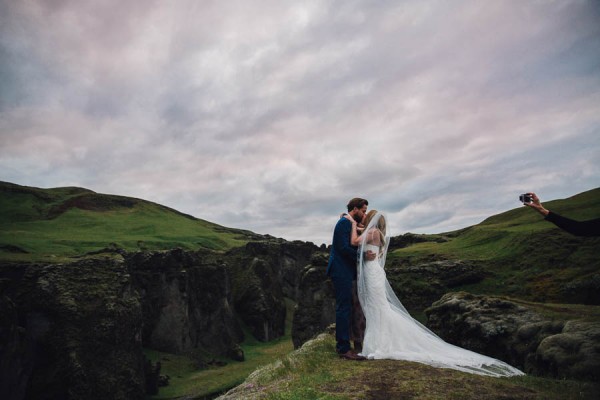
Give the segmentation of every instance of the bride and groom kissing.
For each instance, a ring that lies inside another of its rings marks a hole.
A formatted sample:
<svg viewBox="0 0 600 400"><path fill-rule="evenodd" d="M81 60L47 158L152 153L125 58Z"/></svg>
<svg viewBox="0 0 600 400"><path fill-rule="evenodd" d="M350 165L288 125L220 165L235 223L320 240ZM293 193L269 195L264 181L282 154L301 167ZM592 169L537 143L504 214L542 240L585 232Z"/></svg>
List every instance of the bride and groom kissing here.
<svg viewBox="0 0 600 400"><path fill-rule="evenodd" d="M336 314L336 352L344 359L359 361L369 359L388 359L413 361L441 368L449 368L465 372L496 377L523 375L521 371L502 361L461 348L444 341L423 325L411 317L394 292L387 279L384 267L390 237L386 219L383 213L374 210L368 211L368 200L354 197L347 203L347 214L342 215L335 226L328 265L326 272L333 284L335 294ZM364 316L364 333L357 326L362 318L361 311ZM355 342L355 349L351 348L350 339Z"/></svg>

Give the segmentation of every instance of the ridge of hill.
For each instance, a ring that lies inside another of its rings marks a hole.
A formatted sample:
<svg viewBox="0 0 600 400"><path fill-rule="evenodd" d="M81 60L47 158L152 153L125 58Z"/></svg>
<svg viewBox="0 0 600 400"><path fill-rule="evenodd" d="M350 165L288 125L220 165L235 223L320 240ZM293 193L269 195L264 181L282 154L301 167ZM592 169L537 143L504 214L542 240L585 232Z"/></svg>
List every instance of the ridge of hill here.
<svg viewBox="0 0 600 400"><path fill-rule="evenodd" d="M15 261L60 261L67 257L73 257L108 247L136 250L144 249L164 250L176 247L191 250L202 248L225 250L245 244L248 240L260 240L265 237L249 231L221 226L180 212L171 208L145 200L130 197L97 193L88 189L76 187L63 187L46 189L24 186L0 181L0 259Z"/></svg>
<svg viewBox="0 0 600 400"><path fill-rule="evenodd" d="M389 275L392 282L395 270L421 264L450 261L468 265L477 274L485 278L451 288L454 290L465 290L472 293L506 295L537 301L595 304L600 304L600 258L600 238L577 237L562 230L528 207L522 206L490 217L478 224L460 230L434 235L421 235L407 234L394 238L388 258ZM544 207L567 217L578 220L597 218L600 214L600 187L563 199L544 202ZM405 290L412 285L422 285L413 289L415 293L421 293L438 282L412 282L407 279L397 284Z"/></svg>
<svg viewBox="0 0 600 400"><path fill-rule="evenodd" d="M101 194L85 188L67 187L44 189L0 181L0 259L15 261L56 261L109 247L121 248L129 251L142 249L163 250L178 247L189 250L201 248L224 250L243 245L251 240L262 240L268 237L245 230L225 227L185 214L171 208L142 199L108 194ZM530 251L535 248L547 248L546 259L569 261L575 258L579 264L590 258L590 251L597 251L597 243L592 239L580 239L563 232L528 208L520 207L490 217L478 224L455 231L432 235L403 235L393 239L402 243L404 237L410 237L407 244L391 249L391 262L414 262L436 259L456 259L482 261L499 260L516 265L539 264L539 251ZM587 219L600 215L600 187L564 199L544 202L547 208L576 219ZM548 264L548 260L543 260L542 264ZM579 246L582 242L588 246Z"/></svg>

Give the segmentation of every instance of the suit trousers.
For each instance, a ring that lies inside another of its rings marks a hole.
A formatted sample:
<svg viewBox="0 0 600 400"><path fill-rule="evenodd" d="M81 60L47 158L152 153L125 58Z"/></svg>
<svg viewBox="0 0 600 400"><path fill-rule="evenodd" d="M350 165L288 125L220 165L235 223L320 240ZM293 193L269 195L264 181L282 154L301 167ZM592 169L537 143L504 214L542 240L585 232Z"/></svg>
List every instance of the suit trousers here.
<svg viewBox="0 0 600 400"><path fill-rule="evenodd" d="M350 350L350 329L352 310L352 290L353 278L351 274L334 274L331 275L331 279L334 287L336 304L336 351L341 354L345 353Z"/></svg>

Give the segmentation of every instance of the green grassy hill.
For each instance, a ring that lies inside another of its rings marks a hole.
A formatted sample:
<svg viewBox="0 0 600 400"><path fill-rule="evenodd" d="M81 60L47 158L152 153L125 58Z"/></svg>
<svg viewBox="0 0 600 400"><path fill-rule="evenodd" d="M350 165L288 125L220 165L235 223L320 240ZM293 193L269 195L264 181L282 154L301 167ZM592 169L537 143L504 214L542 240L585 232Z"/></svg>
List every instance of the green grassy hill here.
<svg viewBox="0 0 600 400"><path fill-rule="evenodd" d="M44 189L22 186L0 181L0 259L14 261L60 261L66 258L117 246L126 250L137 250L142 249L159 250L177 247L192 250L200 248L223 250L242 245L252 238L258 239L259 235L246 231L223 227L148 201L134 198L96 193L86 189L71 187Z"/></svg>
<svg viewBox="0 0 600 400"><path fill-rule="evenodd" d="M428 241L393 250L390 255L388 265L398 266L434 260L465 260L480 266L486 272L486 279L476 284L455 288L457 290L466 290L473 293L509 295L537 301L543 301L598 304L586 298L594 295L591 291L597 291L592 284L599 277L600 265L600 238L582 238L568 234L545 220L536 211L524 206L488 218L479 224L460 230L437 235L422 235L421 239ZM562 215L578 220L597 218L600 214L600 187L566 199L544 202L545 207Z"/></svg>

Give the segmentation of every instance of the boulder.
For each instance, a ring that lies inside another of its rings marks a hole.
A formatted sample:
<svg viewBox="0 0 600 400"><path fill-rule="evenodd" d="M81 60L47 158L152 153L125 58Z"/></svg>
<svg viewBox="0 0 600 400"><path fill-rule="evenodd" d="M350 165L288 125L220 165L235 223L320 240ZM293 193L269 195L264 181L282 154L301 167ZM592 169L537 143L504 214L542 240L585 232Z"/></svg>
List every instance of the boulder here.
<svg viewBox="0 0 600 400"><path fill-rule="evenodd" d="M529 306L505 299L493 297L472 295L464 292L446 294L425 311L428 318L427 326L447 342L505 361L529 374L561 378L600 381L600 326L599 322L545 316L537 311L533 305Z"/></svg>
<svg viewBox="0 0 600 400"><path fill-rule="evenodd" d="M559 378L567 377L585 380L600 381L600 322L570 320L565 323L563 328L559 333L545 337L538 345L533 363L537 374Z"/></svg>

